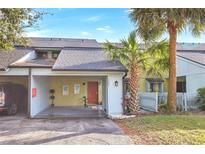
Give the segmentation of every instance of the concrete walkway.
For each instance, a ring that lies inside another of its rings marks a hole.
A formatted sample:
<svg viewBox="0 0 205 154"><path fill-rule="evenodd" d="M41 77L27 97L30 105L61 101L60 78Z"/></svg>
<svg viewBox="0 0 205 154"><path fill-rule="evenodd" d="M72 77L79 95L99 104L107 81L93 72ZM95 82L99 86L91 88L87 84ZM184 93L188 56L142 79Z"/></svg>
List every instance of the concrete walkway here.
<svg viewBox="0 0 205 154"><path fill-rule="evenodd" d="M103 110L96 107L95 108L87 107L88 108L80 107L54 107L53 110L50 106L50 108L48 108L36 115L34 118L43 118L60 117L67 117L80 118L84 117L95 118L99 118L106 117L106 116Z"/></svg>
<svg viewBox="0 0 205 154"><path fill-rule="evenodd" d="M38 144L132 144L131 139L123 133L123 132L112 120L103 118L94 119L94 118L88 119L90 118L82 119L55 119L51 120L47 119L28 119L23 117L13 116L9 117L5 116L6 117L0 117L0 144L29 144L33 145Z"/></svg>

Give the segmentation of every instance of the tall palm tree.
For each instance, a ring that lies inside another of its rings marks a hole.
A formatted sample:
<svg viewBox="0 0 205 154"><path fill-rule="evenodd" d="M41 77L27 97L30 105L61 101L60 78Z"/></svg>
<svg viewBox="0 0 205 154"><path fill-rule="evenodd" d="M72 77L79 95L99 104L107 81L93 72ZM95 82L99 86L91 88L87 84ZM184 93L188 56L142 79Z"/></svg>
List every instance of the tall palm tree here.
<svg viewBox="0 0 205 154"><path fill-rule="evenodd" d="M187 8L181 9L177 8L171 9L144 9L141 8L137 9L132 9L131 13L130 14L131 19L136 23L137 31L137 32L143 39L147 41L160 38L164 33L168 33L169 35L169 81L168 86L169 84L168 91L168 108L170 112L174 113L176 110L176 46L177 34L183 31L188 28L192 32L193 36L199 36L201 32L205 31L205 9L185 9Z"/></svg>
<svg viewBox="0 0 205 154"><path fill-rule="evenodd" d="M121 44L121 46L113 44L108 41L104 44L104 46L110 57L114 60L119 60L125 65L126 65L129 70L129 78L130 76L129 85L130 93L131 95L129 103L129 108L132 113L138 113L139 109L139 94L138 96L139 88L139 82L141 70L145 69L146 70L150 73L162 74L161 73L162 69L156 69L159 67L166 66L161 63L166 55L164 57L164 50L166 54L167 53L168 47L168 43L164 41L155 44L145 49L137 42L136 37L136 32L131 32L126 40L125 38L120 40ZM152 70L153 66L157 67L153 69ZM154 57L156 57L156 61L155 59Z"/></svg>

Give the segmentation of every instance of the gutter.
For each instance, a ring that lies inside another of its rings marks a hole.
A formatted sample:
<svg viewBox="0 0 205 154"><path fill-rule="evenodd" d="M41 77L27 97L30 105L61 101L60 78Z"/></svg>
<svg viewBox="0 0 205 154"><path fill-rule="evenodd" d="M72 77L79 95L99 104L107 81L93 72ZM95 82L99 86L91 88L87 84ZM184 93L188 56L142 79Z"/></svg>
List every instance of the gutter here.
<svg viewBox="0 0 205 154"><path fill-rule="evenodd" d="M28 118L31 118L31 97L32 99L31 94L31 89L32 91L31 87L32 88L31 82L32 78L31 72L31 68L29 68L29 72L28 81L28 109L27 110Z"/></svg>
<svg viewBox="0 0 205 154"><path fill-rule="evenodd" d="M9 68L52 68L52 66L22 66L14 65L10 65Z"/></svg>
<svg viewBox="0 0 205 154"><path fill-rule="evenodd" d="M111 72L125 72L127 74L128 71L126 70L121 70L107 69L108 70L104 69L59 69L53 68L52 71L95 71L104 72L102 71Z"/></svg>

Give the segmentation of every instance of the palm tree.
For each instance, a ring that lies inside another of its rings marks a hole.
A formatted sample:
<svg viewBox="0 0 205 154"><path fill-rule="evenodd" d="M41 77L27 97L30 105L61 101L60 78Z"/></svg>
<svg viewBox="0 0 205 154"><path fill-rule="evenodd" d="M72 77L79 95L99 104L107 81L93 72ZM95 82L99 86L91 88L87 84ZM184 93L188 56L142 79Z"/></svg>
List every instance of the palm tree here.
<svg viewBox="0 0 205 154"><path fill-rule="evenodd" d="M168 107L169 111L173 113L176 112L176 46L177 34L183 31L188 28L192 33L195 36L199 36L201 32L203 32L205 28L205 9L185 9L187 8L181 9L177 8L171 9L144 9L141 8L137 9L131 9L130 17L132 21L136 22L137 32L145 41L147 41L160 38L164 33L168 32L169 36L169 81L168 86L169 84L168 91Z"/></svg>
<svg viewBox="0 0 205 154"><path fill-rule="evenodd" d="M162 53L164 53L164 49L166 54L167 53L168 45L165 41L159 42L161 43L156 43L153 45L145 49L143 49L141 45L137 42L136 37L136 32L131 32L126 40L125 38L120 40L121 44L121 46L120 47L115 44L113 44L108 41L104 44L104 46L109 55L111 59L116 60L120 60L129 70L129 76L130 78L129 83L130 95L131 95L129 103L129 108L131 112L137 114L139 110L139 94L138 96L139 88L139 82L141 71L142 70L148 70L149 73L152 73L161 74L162 69L157 69L157 67L162 67L162 65L161 61L163 61L164 57ZM157 60L156 60L152 57L157 57ZM156 69L152 69L153 67L155 65Z"/></svg>

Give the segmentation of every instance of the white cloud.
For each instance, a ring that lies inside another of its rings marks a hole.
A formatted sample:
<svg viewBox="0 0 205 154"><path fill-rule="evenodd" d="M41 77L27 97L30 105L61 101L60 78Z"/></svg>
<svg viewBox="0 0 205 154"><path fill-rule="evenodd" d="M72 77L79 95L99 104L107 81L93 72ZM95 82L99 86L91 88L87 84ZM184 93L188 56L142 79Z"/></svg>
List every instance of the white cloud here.
<svg viewBox="0 0 205 154"><path fill-rule="evenodd" d="M85 31L84 31L80 33L82 34L81 35L87 36L91 34Z"/></svg>
<svg viewBox="0 0 205 154"><path fill-rule="evenodd" d="M48 35L50 31L51 30L38 30L34 31L29 31L25 33L25 36L30 37L44 37L48 36Z"/></svg>
<svg viewBox="0 0 205 154"><path fill-rule="evenodd" d="M110 26L102 26L104 27L99 27L95 29L98 31L99 31L107 33L113 33L114 32Z"/></svg>
<svg viewBox="0 0 205 154"><path fill-rule="evenodd" d="M99 21L101 17L99 16L91 16L93 17L89 17L85 20L88 21L95 22Z"/></svg>

